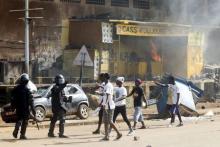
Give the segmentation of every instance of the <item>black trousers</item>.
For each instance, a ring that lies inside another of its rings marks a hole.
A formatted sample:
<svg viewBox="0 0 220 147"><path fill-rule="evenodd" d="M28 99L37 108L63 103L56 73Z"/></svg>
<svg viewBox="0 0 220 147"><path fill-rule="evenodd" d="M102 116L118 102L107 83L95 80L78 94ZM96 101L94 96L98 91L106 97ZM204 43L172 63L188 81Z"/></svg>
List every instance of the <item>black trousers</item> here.
<svg viewBox="0 0 220 147"><path fill-rule="evenodd" d="M177 105L171 105L167 104L167 111L169 112L171 119L171 123L174 123L175 121L175 115L177 114L180 124L182 122L181 113L180 115L179 106ZM173 112L173 110L175 107L175 112Z"/></svg>
<svg viewBox="0 0 220 147"><path fill-rule="evenodd" d="M66 111L61 109L56 113L53 113L53 118L52 116L49 130L49 134L53 134L54 132L55 125L58 119L60 121L59 126L59 135L63 135L64 133L64 129L65 119Z"/></svg>
<svg viewBox="0 0 220 147"><path fill-rule="evenodd" d="M114 111L113 120L114 124L115 122L117 117L120 113L122 115L123 119L131 130L131 125L127 117L126 106L124 105L122 106L116 106Z"/></svg>
<svg viewBox="0 0 220 147"><path fill-rule="evenodd" d="M17 119L15 126L13 134L14 132L14 134L18 134L19 129L20 131L21 136L25 136L26 132L26 129L28 125L28 121L29 119L28 115L26 116L27 115L23 116L19 115L16 117L18 117L18 121ZM21 131L20 129L21 126Z"/></svg>
<svg viewBox="0 0 220 147"><path fill-rule="evenodd" d="M179 106L177 105L172 105L172 108L171 108L173 112L171 114L171 123L174 123L175 121L175 116L177 113L178 118L180 123L182 123L182 120L181 115L179 110ZM174 110L175 108L175 112Z"/></svg>

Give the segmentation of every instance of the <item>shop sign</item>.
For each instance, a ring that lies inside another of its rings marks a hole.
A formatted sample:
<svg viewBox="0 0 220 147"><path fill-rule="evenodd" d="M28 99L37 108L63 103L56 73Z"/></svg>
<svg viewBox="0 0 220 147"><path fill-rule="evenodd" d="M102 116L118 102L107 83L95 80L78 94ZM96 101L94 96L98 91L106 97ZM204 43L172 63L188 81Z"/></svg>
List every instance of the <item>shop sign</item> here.
<svg viewBox="0 0 220 147"><path fill-rule="evenodd" d="M152 26L134 25L130 25L118 24L117 26L116 24L117 32L116 30L117 35L122 35L139 36L187 36L189 31L188 29L185 29L177 27L158 27Z"/></svg>

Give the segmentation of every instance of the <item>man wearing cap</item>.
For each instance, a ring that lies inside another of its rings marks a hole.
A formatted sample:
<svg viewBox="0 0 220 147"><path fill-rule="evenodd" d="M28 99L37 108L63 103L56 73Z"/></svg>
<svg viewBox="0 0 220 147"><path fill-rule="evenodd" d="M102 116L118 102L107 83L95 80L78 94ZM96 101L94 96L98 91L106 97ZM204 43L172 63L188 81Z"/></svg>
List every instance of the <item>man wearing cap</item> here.
<svg viewBox="0 0 220 147"><path fill-rule="evenodd" d="M119 113L120 114L121 114L123 118L123 119L127 124L129 128L129 132L128 135L131 135L133 132L133 130L129 121L127 117L126 108L126 101L127 91L125 87L123 85L124 81L124 77L118 77L116 81L116 85L117 85L114 89L115 98L114 96L115 105L115 107L116 105L113 117L113 121L115 124L116 119Z"/></svg>
<svg viewBox="0 0 220 147"><path fill-rule="evenodd" d="M140 86L142 82L140 79L136 79L135 82L135 86L129 95L126 96L128 97L132 95L133 95L134 103L134 110L135 108L134 117L134 124L133 128L134 130L136 129L136 125L138 121L142 123L142 127L139 129L146 129L146 128L143 117L142 112L142 99L146 104L146 101L143 90Z"/></svg>

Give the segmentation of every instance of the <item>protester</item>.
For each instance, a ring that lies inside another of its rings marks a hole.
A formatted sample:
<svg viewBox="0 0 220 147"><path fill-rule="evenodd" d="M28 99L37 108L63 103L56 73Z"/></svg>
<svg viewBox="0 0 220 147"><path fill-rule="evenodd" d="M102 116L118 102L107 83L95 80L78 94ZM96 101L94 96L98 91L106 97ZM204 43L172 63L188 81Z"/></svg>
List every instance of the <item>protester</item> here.
<svg viewBox="0 0 220 147"><path fill-rule="evenodd" d="M142 102L143 100L146 104L147 103L145 97L144 92L142 88L140 86L142 82L140 79L136 79L135 82L135 86L132 90L130 94L127 95L127 97L131 97L129 96L133 95L134 109L135 109L134 116L134 123L133 127L134 131L136 129L136 125L138 121L142 123L142 127L139 129L146 129L146 125L145 125L143 116L142 111Z"/></svg>
<svg viewBox="0 0 220 147"><path fill-rule="evenodd" d="M67 104L65 103L72 100L67 100L67 99L64 94L64 90L62 90L66 87L67 83L64 78L63 75L60 74L55 77L55 84L51 90L51 94L52 100L51 98L52 106L52 110L53 116L52 116L49 130L48 137L55 137L54 132L55 125L57 120L61 121L60 122L59 127L59 137L62 138L66 138L68 137L64 135L64 131L65 117L67 109L67 108L65 104Z"/></svg>
<svg viewBox="0 0 220 147"><path fill-rule="evenodd" d="M122 135L118 130L115 125L113 121L113 115L115 107L115 104L113 100L113 86L109 80L110 79L110 75L107 73L104 74L103 82L105 83L104 88L104 92L103 101L101 105L102 105L103 109L103 117L105 129L105 138L104 136L103 140L108 141L109 139L109 126L115 130L117 134L117 135L116 139L120 139L122 136Z"/></svg>
<svg viewBox="0 0 220 147"><path fill-rule="evenodd" d="M33 97L31 93L30 89L28 89L27 85L29 81L29 77L28 74L22 74L19 80L19 84L13 89L12 94L12 99L11 106L16 109L16 113L17 119L13 133L13 137L16 138L20 129L20 140L21 139L27 139L26 135L26 129L28 125L29 115L30 115L30 111L29 107L31 107L32 112L35 118L35 116L36 112L35 112L33 104ZM20 126L21 127L21 131L20 128Z"/></svg>
<svg viewBox="0 0 220 147"><path fill-rule="evenodd" d="M127 124L129 128L129 132L128 135L132 135L133 131L133 130L129 121L127 117L126 106L126 101L127 91L125 87L123 85L124 81L124 77L118 77L116 81L116 85L118 85L114 88L114 92L115 96L114 99L116 107L115 108L113 118L113 120L114 124L117 118L118 114L121 114L123 118L123 119Z"/></svg>
<svg viewBox="0 0 220 147"><path fill-rule="evenodd" d="M98 91L95 93L99 95L99 106L102 104L103 100L104 87L105 83L103 82L97 86L98 90ZM99 111L98 118L99 116L98 127L93 133L94 134L100 134L100 130L102 122L103 112L103 107L101 107ZM104 73L101 73L99 76L99 81L103 81L104 75Z"/></svg>
<svg viewBox="0 0 220 147"><path fill-rule="evenodd" d="M180 99L180 94L179 89L176 84L175 82L175 78L171 75L169 78L169 84L163 84L158 82L154 82L157 84L161 86L168 87L168 98L167 105L168 103L167 107L171 116L171 121L169 126L172 126L175 121L175 115L177 114L179 121L179 125L177 126L182 126L183 124L181 116L179 109ZM171 96L171 97L169 96L170 94ZM170 99L171 98L173 99Z"/></svg>

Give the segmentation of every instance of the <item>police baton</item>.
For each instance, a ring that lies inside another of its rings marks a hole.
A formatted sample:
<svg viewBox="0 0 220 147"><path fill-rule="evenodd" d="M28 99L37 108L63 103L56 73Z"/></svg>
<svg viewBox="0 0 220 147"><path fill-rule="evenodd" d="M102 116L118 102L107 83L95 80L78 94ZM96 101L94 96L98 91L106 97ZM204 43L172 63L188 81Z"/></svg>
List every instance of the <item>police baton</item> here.
<svg viewBox="0 0 220 147"><path fill-rule="evenodd" d="M38 130L39 130L39 127L38 122L34 115L30 114L32 115L30 115L33 120L33 121L36 125Z"/></svg>

